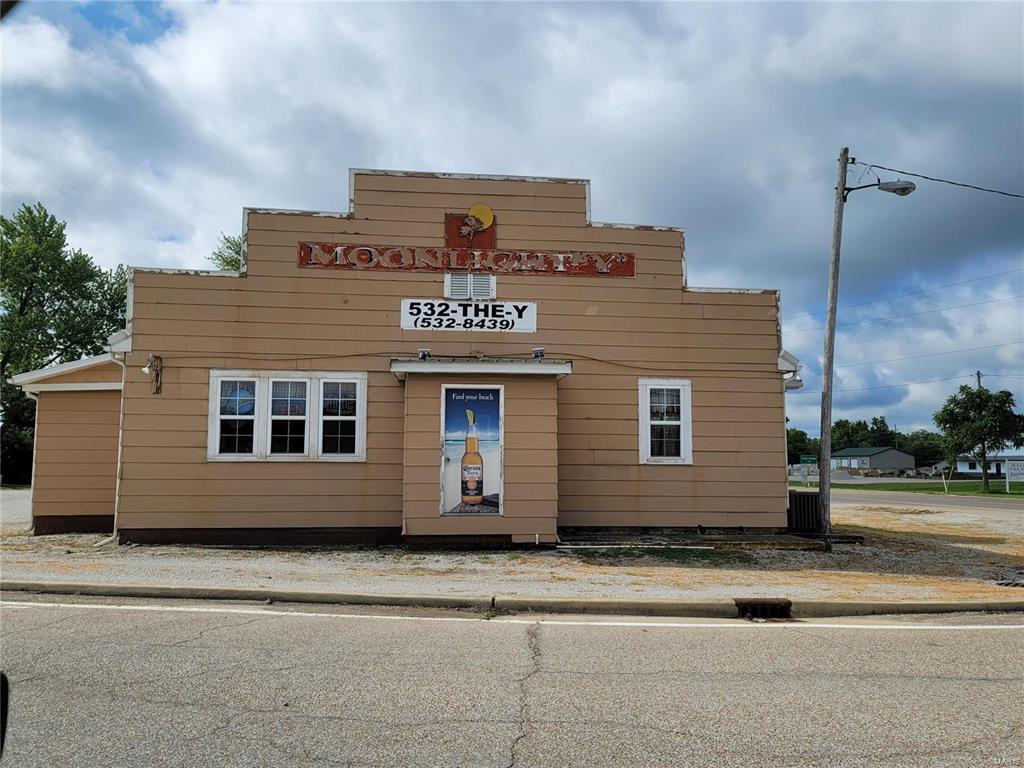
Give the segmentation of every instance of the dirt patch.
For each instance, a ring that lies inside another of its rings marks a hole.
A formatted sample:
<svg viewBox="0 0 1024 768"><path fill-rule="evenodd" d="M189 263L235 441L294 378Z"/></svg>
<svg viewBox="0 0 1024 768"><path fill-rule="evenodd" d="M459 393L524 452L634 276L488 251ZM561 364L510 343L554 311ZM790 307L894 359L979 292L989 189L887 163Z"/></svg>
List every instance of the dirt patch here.
<svg viewBox="0 0 1024 768"><path fill-rule="evenodd" d="M620 598L643 597L689 600L769 596L802 599L956 600L1020 599L1024 590L994 585L996 581L1012 578L1024 567L1024 515L980 510L934 510L923 503L908 507L862 506L833 508L837 531L862 533L864 544L836 546L833 552L790 550L725 551L712 549L654 548L561 551L522 549L504 551L416 552L397 547L326 547L246 548L182 546L94 546L105 537L98 535L27 536L6 534L0 542L0 561L5 579L206 586L265 587L388 594L517 595L527 596Z"/></svg>

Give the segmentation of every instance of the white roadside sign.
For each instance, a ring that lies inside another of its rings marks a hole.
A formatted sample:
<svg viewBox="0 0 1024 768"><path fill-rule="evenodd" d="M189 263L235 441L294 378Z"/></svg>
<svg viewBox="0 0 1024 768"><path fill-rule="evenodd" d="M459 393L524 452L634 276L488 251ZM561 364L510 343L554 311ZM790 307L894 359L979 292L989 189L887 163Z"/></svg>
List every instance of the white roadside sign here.
<svg viewBox="0 0 1024 768"><path fill-rule="evenodd" d="M424 299L403 299L401 306L401 329L406 330L420 330L521 332L536 333L537 314L535 303L493 301L483 302Z"/></svg>
<svg viewBox="0 0 1024 768"><path fill-rule="evenodd" d="M1010 482L1024 482L1024 460L1018 461L1006 461L1005 470L1006 492L1010 493Z"/></svg>

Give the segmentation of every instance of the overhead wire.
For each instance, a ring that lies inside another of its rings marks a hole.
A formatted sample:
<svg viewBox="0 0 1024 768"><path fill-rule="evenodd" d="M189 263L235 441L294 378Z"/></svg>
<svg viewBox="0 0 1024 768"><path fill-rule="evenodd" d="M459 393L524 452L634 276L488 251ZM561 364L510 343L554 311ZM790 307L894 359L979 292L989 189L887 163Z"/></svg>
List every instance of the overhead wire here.
<svg viewBox="0 0 1024 768"><path fill-rule="evenodd" d="M873 318L860 321L853 321L837 324L836 328L877 323L886 322L903 318L914 317L939 312L985 305L1024 298L1024 294L959 305L943 307L911 313L907 313L879 318ZM825 329L828 326L815 326L802 328L785 330L784 333L791 334Z"/></svg>
<svg viewBox="0 0 1024 768"><path fill-rule="evenodd" d="M1024 199L1024 194L1015 193L997 189L984 187L926 175L874 164L868 164L854 160L852 164L866 166L869 170L877 168L899 174L964 188L1015 198Z"/></svg>
<svg viewBox="0 0 1024 768"><path fill-rule="evenodd" d="M871 365L915 359L953 354L964 352L999 348L1016 345L1024 344L1024 341L1017 341L1001 344L964 348L942 352L929 353L881 360L857 362L834 366L836 368L843 368L867 365Z"/></svg>
<svg viewBox="0 0 1024 768"><path fill-rule="evenodd" d="M958 375L940 378L908 382L904 382L896 384L856 388L847 388L832 390L836 393L845 392L857 392L875 390L898 388L914 385L949 381L962 378L970 378L975 376L975 373L967 373ZM821 394L821 390L798 390L790 393L795 395L806 394ZM992 374L983 374L987 376Z"/></svg>
<svg viewBox="0 0 1024 768"><path fill-rule="evenodd" d="M847 388L832 390L836 393L843 392L856 392L898 388L908 386L949 381L964 378L973 379L976 375L976 371L953 376L885 385L855 388ZM982 378L1003 378L1019 380L1024 380L1024 376L1017 376L1006 374L982 373ZM796 390L788 393L794 395L811 394L820 395L822 390Z"/></svg>
<svg viewBox="0 0 1024 768"><path fill-rule="evenodd" d="M965 280L924 289L894 295L889 297L850 304L840 305L838 309L845 310L877 303L882 303L898 299L971 283L1017 273L1024 271L1024 267L1002 272L985 275ZM810 317L826 315L826 310L818 312L806 312L797 314L789 318L788 322L794 319L806 316Z"/></svg>

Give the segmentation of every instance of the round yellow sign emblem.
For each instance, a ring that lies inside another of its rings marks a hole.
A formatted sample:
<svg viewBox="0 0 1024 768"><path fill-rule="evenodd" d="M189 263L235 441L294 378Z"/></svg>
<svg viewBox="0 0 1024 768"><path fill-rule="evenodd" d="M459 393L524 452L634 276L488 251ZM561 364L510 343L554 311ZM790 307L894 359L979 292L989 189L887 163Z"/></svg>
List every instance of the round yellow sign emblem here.
<svg viewBox="0 0 1024 768"><path fill-rule="evenodd" d="M468 215L473 216L481 222L483 229L487 229L493 224L494 218L494 212L489 206L482 204L477 204L469 208Z"/></svg>

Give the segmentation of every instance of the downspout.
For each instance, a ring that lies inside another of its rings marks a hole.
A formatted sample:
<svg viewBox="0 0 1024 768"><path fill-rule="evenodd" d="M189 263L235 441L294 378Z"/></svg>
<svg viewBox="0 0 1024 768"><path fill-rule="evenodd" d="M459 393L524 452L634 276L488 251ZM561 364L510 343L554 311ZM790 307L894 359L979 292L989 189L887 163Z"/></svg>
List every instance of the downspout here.
<svg viewBox="0 0 1024 768"><path fill-rule="evenodd" d="M33 441L32 466L30 480L30 513L31 517L29 530L34 530L34 493L36 484L35 481L37 461L38 427L39 397L37 393L26 390L24 391L27 396L35 402L35 408L33 418Z"/></svg>
<svg viewBox="0 0 1024 768"><path fill-rule="evenodd" d="M117 463L115 483L115 497L113 519L113 530L111 535L93 545L97 547L113 542L117 543L118 515L120 501L120 488L122 473L123 432L124 410L124 390L126 385L127 371L125 360L126 353L111 353L112 360L122 368L122 384L119 413L118 449L117 454Z"/></svg>

